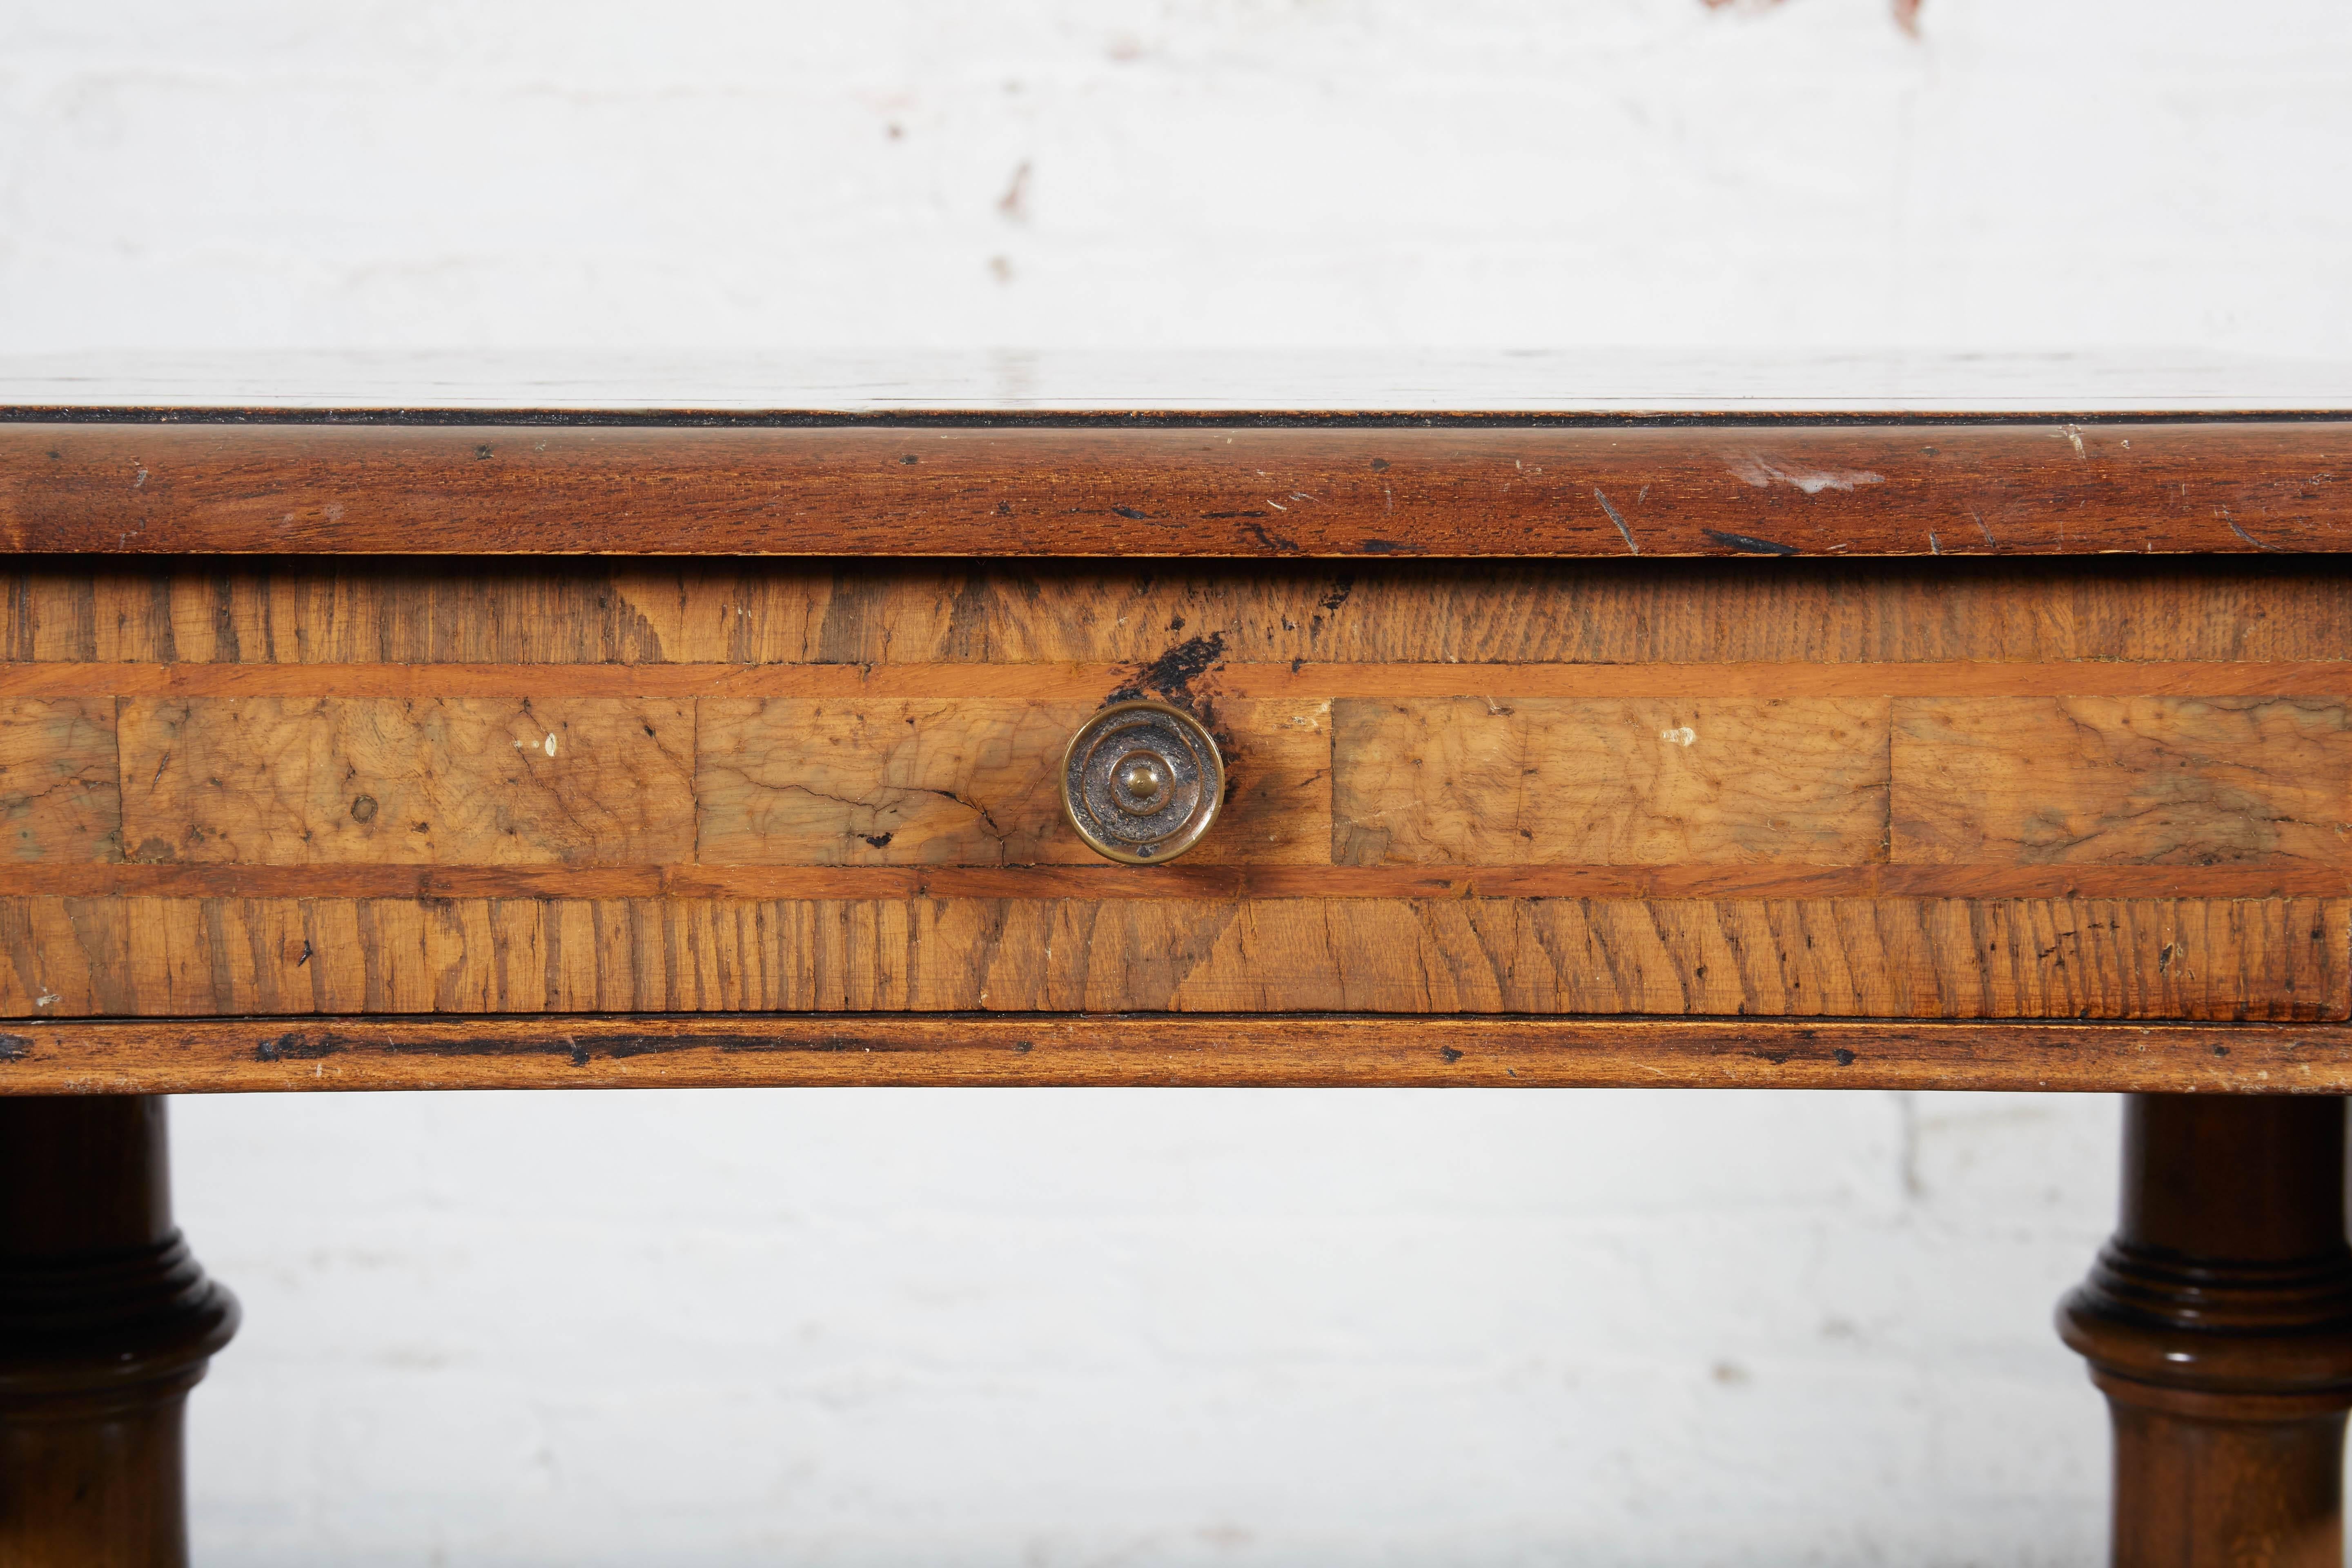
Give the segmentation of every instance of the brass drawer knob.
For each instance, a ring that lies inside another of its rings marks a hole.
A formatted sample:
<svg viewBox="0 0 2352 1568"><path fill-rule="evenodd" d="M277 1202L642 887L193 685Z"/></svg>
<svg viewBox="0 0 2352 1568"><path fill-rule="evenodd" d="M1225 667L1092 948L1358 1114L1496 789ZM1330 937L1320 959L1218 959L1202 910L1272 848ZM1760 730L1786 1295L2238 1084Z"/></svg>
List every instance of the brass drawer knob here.
<svg viewBox="0 0 2352 1568"><path fill-rule="evenodd" d="M1110 859L1131 864L1157 863L1179 857L1203 837L1218 814L1224 792L1224 767L1213 737L1192 715L1163 702L1141 700L1114 703L1092 716L1073 736L1064 754L1062 776L1065 814L1088 847Z"/></svg>

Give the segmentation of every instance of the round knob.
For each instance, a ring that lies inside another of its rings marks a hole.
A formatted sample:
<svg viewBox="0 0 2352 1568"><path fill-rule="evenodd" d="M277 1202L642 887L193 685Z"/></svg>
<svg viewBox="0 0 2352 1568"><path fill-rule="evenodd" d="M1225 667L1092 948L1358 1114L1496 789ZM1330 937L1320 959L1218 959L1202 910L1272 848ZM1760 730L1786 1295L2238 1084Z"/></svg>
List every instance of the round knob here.
<svg viewBox="0 0 2352 1568"><path fill-rule="evenodd" d="M1225 781L1223 763L1212 736L1193 716L1161 701L1132 700L1113 704L1094 715L1072 738L1063 757L1063 789L1066 815L1088 847L1114 860L1133 864L1154 863L1174 858L1196 844L1212 825L1222 804Z"/></svg>

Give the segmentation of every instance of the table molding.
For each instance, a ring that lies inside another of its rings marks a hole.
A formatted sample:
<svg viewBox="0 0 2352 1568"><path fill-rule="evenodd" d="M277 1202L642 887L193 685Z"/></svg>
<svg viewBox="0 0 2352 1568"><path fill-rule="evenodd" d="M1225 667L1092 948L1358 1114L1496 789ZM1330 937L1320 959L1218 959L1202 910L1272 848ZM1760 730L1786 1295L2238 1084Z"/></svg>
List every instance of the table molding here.
<svg viewBox="0 0 2352 1568"><path fill-rule="evenodd" d="M745 1087L1366 1087L1849 1089L2346 1094L2352 1091L2352 1024L1598 1018L1530 1016L802 1014L459 1016L13 1021L0 1027L0 1094L152 1094L257 1090Z"/></svg>
<svg viewBox="0 0 2352 1568"><path fill-rule="evenodd" d="M1356 426L1249 422L1158 425L1120 418L1051 425L474 426L0 422L0 550L46 552L1172 558L1960 556L2331 552L2352 549L2352 418L2289 418L1749 425L1742 422Z"/></svg>

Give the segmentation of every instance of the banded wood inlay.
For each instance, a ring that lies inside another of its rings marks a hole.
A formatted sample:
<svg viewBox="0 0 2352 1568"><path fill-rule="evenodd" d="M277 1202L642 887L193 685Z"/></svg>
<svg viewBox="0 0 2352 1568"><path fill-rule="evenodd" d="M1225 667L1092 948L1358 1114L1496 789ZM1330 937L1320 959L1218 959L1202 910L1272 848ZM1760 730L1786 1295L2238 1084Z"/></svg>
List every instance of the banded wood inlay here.
<svg viewBox="0 0 2352 1568"><path fill-rule="evenodd" d="M578 559L101 561L16 557L0 575L0 660L147 664L1148 665L1191 639L1207 639L1227 664L1778 664L2124 661L2335 663L2352 658L2352 565L2324 556L2298 560L2107 558L2094 563L1952 560L1591 562L1253 563L1245 571L1195 563L657 562Z"/></svg>
<svg viewBox="0 0 2352 1568"><path fill-rule="evenodd" d="M667 1011L1341 1011L1964 1017L2330 1018L2346 1015L2347 902L2338 900L583 900L58 898L0 899L0 934L14 963L0 973L0 1012L12 1016Z"/></svg>
<svg viewBox="0 0 2352 1568"><path fill-rule="evenodd" d="M2309 1019L2351 1014L2350 578L2337 569L1959 568L1786 563L1628 571L1591 564L1155 573L719 564L646 569L547 559L472 576L287 564L124 574L70 563L19 568L0 607L0 809L9 836L4 1012L22 1016L388 1011L1055 1009ZM1141 690L1188 704L1219 733L1234 787L1219 827L1185 862L1150 869L1097 864L1061 823L1055 767L1066 737L1104 700Z"/></svg>

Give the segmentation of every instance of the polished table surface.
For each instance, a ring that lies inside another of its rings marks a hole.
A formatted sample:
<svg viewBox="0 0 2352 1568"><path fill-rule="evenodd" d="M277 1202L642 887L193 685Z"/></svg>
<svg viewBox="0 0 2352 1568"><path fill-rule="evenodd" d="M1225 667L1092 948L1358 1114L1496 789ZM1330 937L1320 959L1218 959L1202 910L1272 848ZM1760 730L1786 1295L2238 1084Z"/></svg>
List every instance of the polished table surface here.
<svg viewBox="0 0 2352 1568"><path fill-rule="evenodd" d="M87 1450L0 1449L37 1505L0 1542L150 1539L122 1561L174 1561L178 1402L234 1321L170 1228L157 1114L154 1095L216 1089L839 1084L1638 1085L2114 1089L2131 1093L2123 1226L2061 1321L2116 1410L2118 1563L2337 1561L2341 1429L2352 1395L2352 1255L2342 1243L2343 1105L2352 1058L2352 378L2338 367L2161 357L1426 355L1404 359L998 353L918 362L847 354L572 365L410 356L0 363L0 1102L22 1186L0 1236L1 1438L82 1410ZM1148 702L1216 753L1215 821L1181 861L1114 865L1074 832L1070 737L1118 703ZM42 1184L63 1159L152 1201L102 1205Z"/></svg>

